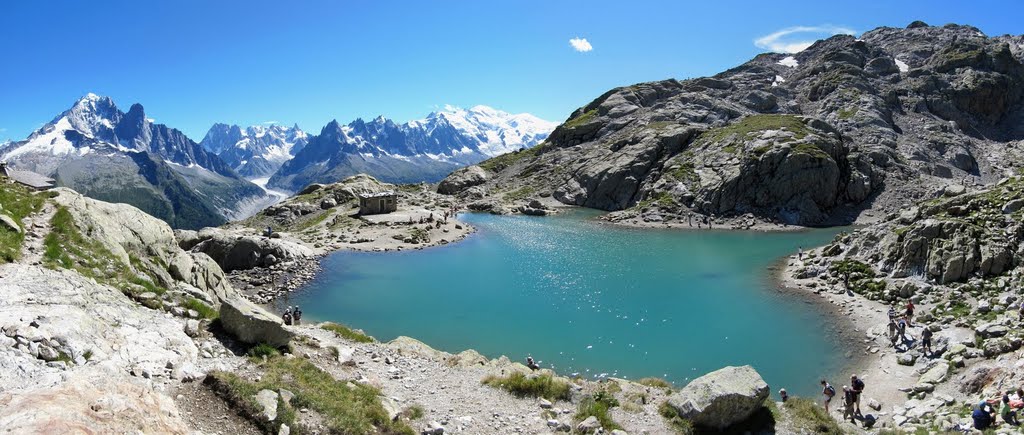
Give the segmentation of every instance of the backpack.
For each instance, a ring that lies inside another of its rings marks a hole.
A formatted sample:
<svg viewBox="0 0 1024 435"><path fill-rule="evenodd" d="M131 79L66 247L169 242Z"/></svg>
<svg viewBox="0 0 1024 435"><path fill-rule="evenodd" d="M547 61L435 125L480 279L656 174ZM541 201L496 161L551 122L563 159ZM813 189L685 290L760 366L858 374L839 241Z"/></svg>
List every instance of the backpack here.
<svg viewBox="0 0 1024 435"><path fill-rule="evenodd" d="M825 388L825 390L828 396L831 397L835 396L836 392L836 391L832 385L827 385Z"/></svg>
<svg viewBox="0 0 1024 435"><path fill-rule="evenodd" d="M861 379L857 379L853 384L853 386L858 393L862 393L865 386L864 383Z"/></svg>

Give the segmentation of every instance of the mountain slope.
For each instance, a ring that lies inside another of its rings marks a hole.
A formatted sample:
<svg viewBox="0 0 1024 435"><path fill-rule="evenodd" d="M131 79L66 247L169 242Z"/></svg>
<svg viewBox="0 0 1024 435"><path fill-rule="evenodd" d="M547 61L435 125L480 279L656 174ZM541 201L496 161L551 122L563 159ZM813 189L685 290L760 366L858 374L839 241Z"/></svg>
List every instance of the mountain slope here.
<svg viewBox="0 0 1024 435"><path fill-rule="evenodd" d="M477 106L467 110L448 106L444 111L432 113L426 118L402 124L380 117L368 122L358 119L345 126L334 120L323 128L319 135L310 137L307 144L270 179L269 186L291 191L296 191L311 183L330 183L358 173L366 173L387 182L397 183L430 182L437 181L456 168L507 152L533 146L547 137L554 124L527 114L510 114L484 106Z"/></svg>
<svg viewBox="0 0 1024 435"><path fill-rule="evenodd" d="M1024 135L1022 37L989 38L971 26L931 27L917 21L906 29L878 28L857 38L842 35L823 40L795 55L763 54L742 65L712 77L644 83L611 90L575 112L532 152L506 155L481 166L490 169L489 180L478 189L495 196L514 191L529 191L551 196L564 203L608 210L631 210L613 215L612 219L677 220L694 212L723 220L746 216L769 222L810 225L878 219L878 211L887 212L930 197L948 184L987 184L1020 170L1022 152L1018 146Z"/></svg>
<svg viewBox="0 0 1024 435"><path fill-rule="evenodd" d="M148 120L141 105L133 104L127 113L121 112L111 99L89 94L23 141L10 143L0 150L0 159L7 161L13 166L34 171L55 178L59 185L70 187L94 198L131 204L177 227L190 228L219 225L230 219L239 218L266 201L266 196L259 187L241 178L220 158L204 149L177 130Z"/></svg>
<svg viewBox="0 0 1024 435"><path fill-rule="evenodd" d="M251 179L271 176L285 162L289 160L307 144L307 134L296 126L290 128L278 125L262 126L251 126L242 130L238 125L214 124L200 143L204 148L217 155L242 176Z"/></svg>

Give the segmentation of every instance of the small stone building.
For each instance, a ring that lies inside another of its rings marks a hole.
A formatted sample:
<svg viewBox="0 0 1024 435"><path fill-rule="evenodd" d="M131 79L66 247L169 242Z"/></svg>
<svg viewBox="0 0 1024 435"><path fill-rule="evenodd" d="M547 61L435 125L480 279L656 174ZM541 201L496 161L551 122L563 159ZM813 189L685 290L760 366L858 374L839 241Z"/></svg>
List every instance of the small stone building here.
<svg viewBox="0 0 1024 435"><path fill-rule="evenodd" d="M358 195L359 201L360 215L384 214L396 211L398 203L397 198L397 193L394 191L384 191L386 192L367 193Z"/></svg>
<svg viewBox="0 0 1024 435"><path fill-rule="evenodd" d="M0 162L0 179L8 179L15 182L29 187L36 190L46 190L55 187L55 180L34 172L17 170L10 168L6 162Z"/></svg>

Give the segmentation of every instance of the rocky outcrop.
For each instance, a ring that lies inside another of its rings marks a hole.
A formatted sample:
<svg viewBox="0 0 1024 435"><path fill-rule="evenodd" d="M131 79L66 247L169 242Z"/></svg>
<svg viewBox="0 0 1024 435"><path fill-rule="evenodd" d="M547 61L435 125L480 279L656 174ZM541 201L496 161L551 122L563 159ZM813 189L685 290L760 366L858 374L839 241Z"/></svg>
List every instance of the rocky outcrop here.
<svg viewBox="0 0 1024 435"><path fill-rule="evenodd" d="M281 319L243 298L237 297L221 303L220 320L225 329L241 341L250 344L266 344L276 347L282 347L288 344L295 334L284 326Z"/></svg>
<svg viewBox="0 0 1024 435"><path fill-rule="evenodd" d="M937 186L958 180L987 184L1019 169L1024 152L1012 144L1024 137L1018 121L1024 117L1024 65L1014 37L989 38L972 26L933 26L881 28L866 32L859 38L838 34L796 54L761 54L746 63L711 77L644 83L613 89L572 113L543 144L527 152L505 155L480 164L497 170L478 188L499 198L528 190L553 197L562 203L606 210L654 210L667 219L697 213L725 219L750 215L765 221L805 225L853 222L864 209L899 210L906 204L926 200Z"/></svg>
<svg viewBox="0 0 1024 435"><path fill-rule="evenodd" d="M160 312L141 307L115 288L99 284L75 272L17 264L5 264L0 269L0 347L0 427L15 433L69 433L83 431L114 433L141 431L149 433L190 433L170 397L156 391L146 378L181 379L183 369L193 374L196 370L197 348L176 321Z"/></svg>
<svg viewBox="0 0 1024 435"><path fill-rule="evenodd" d="M455 171L440 182L437 189L438 193L450 195L461 193L467 189L484 183L489 178L487 172L479 166L473 165Z"/></svg>
<svg viewBox="0 0 1024 435"><path fill-rule="evenodd" d="M149 215L130 205L108 203L87 198L70 189L58 188L54 202L68 210L85 237L100 243L120 261L156 279L160 285L170 289L180 289L216 306L220 301L234 293L223 272L206 254L184 251L178 246L174 233L166 223Z"/></svg>
<svg viewBox="0 0 1024 435"><path fill-rule="evenodd" d="M180 231L178 233L182 247L187 247L191 252L206 254L211 258L226 272L249 269L256 267L268 267L284 261L310 257L314 255L313 250L299 243L279 238L274 238L241 233L213 228L206 228L196 233Z"/></svg>
<svg viewBox="0 0 1024 435"><path fill-rule="evenodd" d="M691 421L698 426L721 430L746 420L762 407L769 394L769 386L751 366L741 367L727 367L710 373L694 380L681 390L669 396L668 403L682 417Z"/></svg>

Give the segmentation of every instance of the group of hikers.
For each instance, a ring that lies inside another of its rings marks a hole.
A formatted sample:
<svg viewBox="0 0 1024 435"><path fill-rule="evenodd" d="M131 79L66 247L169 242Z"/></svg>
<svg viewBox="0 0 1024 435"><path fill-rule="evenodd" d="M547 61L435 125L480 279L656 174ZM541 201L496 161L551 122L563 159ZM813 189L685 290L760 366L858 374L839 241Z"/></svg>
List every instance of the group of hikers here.
<svg viewBox="0 0 1024 435"><path fill-rule="evenodd" d="M297 304L295 307L290 306L286 309L282 315L282 319L286 325L299 325L301 321L302 312Z"/></svg>
<svg viewBox="0 0 1024 435"><path fill-rule="evenodd" d="M1005 424L1016 426L1021 426L1017 416L1018 410L1024 409L1024 389L1018 388L1014 394L1009 391L999 392L993 398L980 401L977 407L972 414L974 428L980 430L985 430L995 427L997 423L997 415L1002 419Z"/></svg>
<svg viewBox="0 0 1024 435"><path fill-rule="evenodd" d="M911 322L916 308L912 301L908 301L902 316L897 314L896 305L890 306L888 313L888 336L892 346L898 350L900 346L912 341L906 334L908 328L912 326ZM932 339L933 333L930 328L924 326L921 336L921 345L925 356L932 356Z"/></svg>
<svg viewBox="0 0 1024 435"><path fill-rule="evenodd" d="M856 375L852 375L849 386L844 385L842 388L843 394L842 400L843 410L843 420L849 418L851 423L856 424L858 416L864 423L864 428L870 428L874 423L874 417L870 415L866 417L862 414L860 406L861 397L865 387L865 382ZM824 397L824 406L826 413L830 413L830 405L831 401L837 394L836 390L826 379L822 379L820 383L822 387L822 393ZM785 401L786 396L783 391L779 393L784 397L783 401Z"/></svg>

